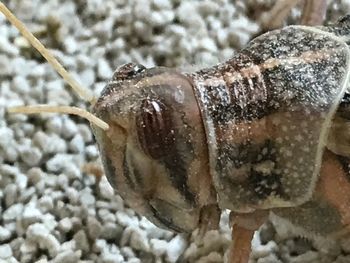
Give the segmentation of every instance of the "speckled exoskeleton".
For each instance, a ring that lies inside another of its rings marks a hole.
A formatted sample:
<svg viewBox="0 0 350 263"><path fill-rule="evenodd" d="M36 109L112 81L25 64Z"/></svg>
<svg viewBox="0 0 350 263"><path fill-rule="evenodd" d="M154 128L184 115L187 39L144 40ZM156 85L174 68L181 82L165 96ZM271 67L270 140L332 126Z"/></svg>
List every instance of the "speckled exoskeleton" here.
<svg viewBox="0 0 350 263"><path fill-rule="evenodd" d="M159 67L147 69L141 65L130 63L119 68L96 101L91 97L93 115L84 113L90 121L99 147L105 171L109 181L130 207L159 226L179 232L189 232L200 226L205 229L217 226L221 210L230 209L233 234L233 242L230 261L235 263L248 261L252 235L266 220L271 212L282 217L312 233L331 238L339 238L349 233L350 213L350 96L349 87L350 61L350 16L346 16L333 25L324 27L291 26L264 34L250 42L247 47L222 64L192 73L180 72L174 69ZM76 109L42 107L36 109L32 107L9 109L13 112L56 111L79 113ZM18 23L2 4L1 9L13 23Z"/></svg>

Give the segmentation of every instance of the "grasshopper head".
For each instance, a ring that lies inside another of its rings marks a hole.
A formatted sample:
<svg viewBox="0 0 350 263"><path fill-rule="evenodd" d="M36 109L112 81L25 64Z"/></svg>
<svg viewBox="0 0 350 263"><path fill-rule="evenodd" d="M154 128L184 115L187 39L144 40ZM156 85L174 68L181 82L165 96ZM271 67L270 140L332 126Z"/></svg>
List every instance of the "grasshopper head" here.
<svg viewBox="0 0 350 263"><path fill-rule="evenodd" d="M108 179L112 185L124 199L128 205L157 224L181 232L188 232L197 227L200 219L201 209L213 199L211 188L211 179L209 173L208 156L205 133L199 110L190 80L184 75L168 68L156 68L146 69L141 65L127 64L117 70L112 79L107 85L93 108L93 113L109 125L109 130L105 131L95 127L94 130Z"/></svg>

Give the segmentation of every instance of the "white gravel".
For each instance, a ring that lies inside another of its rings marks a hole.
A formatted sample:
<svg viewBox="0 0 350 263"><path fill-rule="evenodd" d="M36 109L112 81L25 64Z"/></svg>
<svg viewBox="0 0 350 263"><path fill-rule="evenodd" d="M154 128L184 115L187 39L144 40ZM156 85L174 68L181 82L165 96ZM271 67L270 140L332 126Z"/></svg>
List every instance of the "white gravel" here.
<svg viewBox="0 0 350 263"><path fill-rule="evenodd" d="M55 262L107 263L124 262L133 263L146 262L223 262L231 238L227 216L223 216L220 230L207 232L202 239L196 230L192 235L179 235L156 227L147 220L138 216L130 209L124 206L123 200L115 194L104 176L98 184L94 177L82 171L85 163L99 163L98 152L87 122L79 118L55 114L28 116L7 114L5 110L7 106L47 103L54 105L73 105L87 108L85 104L77 99L58 76L28 44L19 33L0 16L0 263L5 262ZM132 61L141 63L148 67L156 65L186 68L199 68L205 65L211 65L231 56L238 49L242 48L259 29L258 23L254 22L255 13L270 6L274 1L251 0L247 1L209 0L202 1L154 0L9 0L3 1L54 53L70 72L98 95L116 67ZM350 257L338 248L314 239L298 239L293 229L275 219L274 224L267 224L260 234L256 234L253 243L253 261L258 263L279 262L327 262L338 257L337 262L350 262ZM329 15L332 20L347 9L350 13L350 0L339 0L332 3Z"/></svg>

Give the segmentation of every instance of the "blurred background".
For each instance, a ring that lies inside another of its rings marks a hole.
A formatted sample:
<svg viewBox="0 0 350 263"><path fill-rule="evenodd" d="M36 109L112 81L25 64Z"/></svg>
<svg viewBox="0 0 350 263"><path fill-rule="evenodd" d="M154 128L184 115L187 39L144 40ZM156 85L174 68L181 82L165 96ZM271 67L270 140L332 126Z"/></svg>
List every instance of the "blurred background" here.
<svg viewBox="0 0 350 263"><path fill-rule="evenodd" d="M5 107L32 104L70 105L85 108L90 107L77 98L54 71L17 31L0 14L0 262L56 262L99 262L103 263L126 262L130 263L147 262L223 262L231 238L227 215L223 216L219 230L206 233L203 238L198 235L198 231L187 235L180 235L160 229L124 206L123 200L114 193L103 174L100 181L95 178L100 175L98 152L88 123L80 118L58 114L25 116L6 114ZM198 1L162 0L12 0L3 1L54 54L79 81L98 95L116 68L124 63L137 62L149 67L156 66L177 67L187 72L215 64L231 57L253 37L262 31L261 16L275 5L274 0L211 0ZM312 238L300 237L293 228L276 219L267 224L254 238L252 260L259 263L280 262L350 262L350 246L337 247ZM350 0L337 0L328 2L328 9L325 23L333 21L350 11ZM283 24L297 24L301 14L302 2L283 20Z"/></svg>

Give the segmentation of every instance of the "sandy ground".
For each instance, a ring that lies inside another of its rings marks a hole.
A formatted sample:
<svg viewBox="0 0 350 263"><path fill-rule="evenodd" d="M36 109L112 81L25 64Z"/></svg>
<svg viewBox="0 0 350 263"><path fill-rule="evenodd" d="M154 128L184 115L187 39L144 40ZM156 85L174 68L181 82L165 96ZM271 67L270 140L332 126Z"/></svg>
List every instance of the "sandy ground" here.
<svg viewBox="0 0 350 263"><path fill-rule="evenodd" d="M157 228L146 219L135 214L112 189L104 177L99 182L81 167L88 163L99 164L98 152L87 122L79 118L59 114L27 116L6 114L5 108L11 106L44 103L55 105L73 105L85 108L89 106L77 98L57 75L4 18L0 17L0 262L99 262L103 263L122 262L223 262L230 240L227 215L223 216L219 231L210 231L201 239L196 231L190 235L180 235ZM147 67L158 66L178 67L189 70L211 65L230 57L247 43L260 29L258 18L262 10L268 10L274 1L265 0L234 1L124 0L11 0L4 2L35 34L83 84L91 89L97 96L118 66L131 61L141 63ZM278 262L350 262L345 243L343 249L313 238L299 238L298 231L277 219L264 226L261 232L256 234L253 243L252 261L261 263ZM350 0L334 1L329 5L327 20L333 21L340 15L350 11ZM286 22L293 24L300 13L296 8Z"/></svg>

